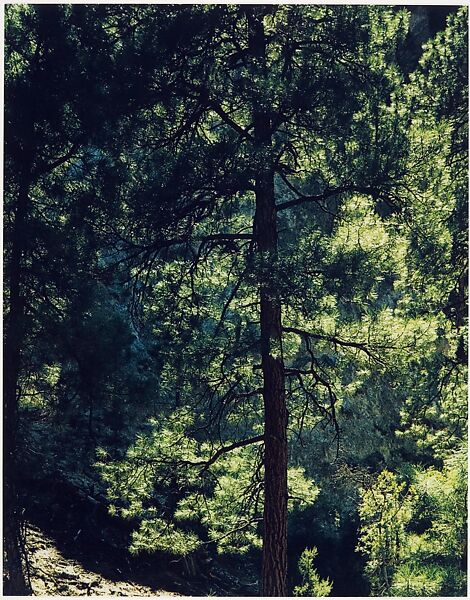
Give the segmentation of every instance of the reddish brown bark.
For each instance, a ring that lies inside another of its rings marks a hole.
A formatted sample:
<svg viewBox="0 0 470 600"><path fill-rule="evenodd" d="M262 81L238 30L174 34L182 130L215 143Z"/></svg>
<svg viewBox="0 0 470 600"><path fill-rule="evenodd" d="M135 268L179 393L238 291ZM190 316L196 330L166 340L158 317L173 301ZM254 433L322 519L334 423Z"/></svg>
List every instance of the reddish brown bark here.
<svg viewBox="0 0 470 600"><path fill-rule="evenodd" d="M272 151L271 121L268 107L261 104L253 110L256 165L255 180L256 209L254 223L254 231L259 259L260 273L260 307L261 353L265 426L264 435L265 498L263 523L262 596L286 596L287 554L287 415L285 395L284 367L282 353L281 304L277 294L275 279L272 275L277 255L277 225L274 186L274 173ZM251 51L257 62L256 67L260 77L266 77L266 44L261 12L248 12Z"/></svg>
<svg viewBox="0 0 470 600"><path fill-rule="evenodd" d="M281 306L269 282L263 281L260 288L261 356L262 362L265 423L264 437L265 449L265 487L262 586L262 596L286 596L287 544L287 416L284 383L284 367L282 357L281 334ZM255 223L259 251L262 258L262 278L266 277L271 261L276 257L277 237L274 204L274 189L272 177L260 177L256 186L256 218Z"/></svg>

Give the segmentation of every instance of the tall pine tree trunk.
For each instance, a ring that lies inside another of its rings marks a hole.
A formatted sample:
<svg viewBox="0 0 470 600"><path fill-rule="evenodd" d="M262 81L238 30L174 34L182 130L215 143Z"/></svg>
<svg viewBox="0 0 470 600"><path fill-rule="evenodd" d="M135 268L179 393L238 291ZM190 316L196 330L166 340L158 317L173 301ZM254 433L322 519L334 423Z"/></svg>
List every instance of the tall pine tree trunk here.
<svg viewBox="0 0 470 600"><path fill-rule="evenodd" d="M31 591L24 572L21 541L21 526L19 495L17 480L17 464L18 406L18 382L21 366L21 348L24 336L24 296L22 292L22 264L26 234L25 229L29 183L25 177L20 185L11 240L11 252L8 266L9 310L5 325L4 358L3 423L4 444L3 448L4 496L3 525L5 567L8 577L5 589L6 595L29 595Z"/></svg>
<svg viewBox="0 0 470 600"><path fill-rule="evenodd" d="M265 472L265 489L262 573L262 596L286 596L287 551L287 417L281 332L281 307L276 288L276 283L271 276L277 255L277 225L275 201L271 130L271 120L268 106L254 107L253 118L256 155L255 189L256 203L254 230L260 266L260 306L261 352L265 422L264 438L265 450L264 466ZM251 50L262 78L266 77L266 51L262 15L255 10L249 16Z"/></svg>
<svg viewBox="0 0 470 600"><path fill-rule="evenodd" d="M262 587L263 596L286 596L287 548L287 412L286 408L281 338L281 306L269 277L269 267L275 259L277 246L276 216L274 198L273 174L269 171L259 175L256 181L256 207L255 226L258 248L261 258L261 271L263 279L260 289L261 357L263 377L263 391L265 422L264 438L265 450L264 464L265 474L264 531L263 544Z"/></svg>

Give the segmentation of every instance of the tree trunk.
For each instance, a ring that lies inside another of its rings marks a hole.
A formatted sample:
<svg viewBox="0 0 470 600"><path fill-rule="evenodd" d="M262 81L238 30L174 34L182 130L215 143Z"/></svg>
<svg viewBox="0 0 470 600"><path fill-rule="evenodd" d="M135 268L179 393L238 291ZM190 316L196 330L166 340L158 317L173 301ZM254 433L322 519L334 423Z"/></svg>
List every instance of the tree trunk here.
<svg viewBox="0 0 470 600"><path fill-rule="evenodd" d="M276 215L274 205L274 190L272 173L266 173L264 178L260 176L256 183L256 208L255 227L262 266L261 270L263 279L260 289L261 355L263 378L263 394L265 419L264 440L265 454L264 458L265 478L264 527L262 575L262 596L286 596L287 550L287 415L284 384L284 367L282 355L281 324L281 305L269 280L269 266L275 258L277 244Z"/></svg>
<svg viewBox="0 0 470 600"><path fill-rule="evenodd" d="M21 522L18 505L18 495L14 480L4 472L4 494L3 527L5 570L6 575L4 589L5 596L22 596L31 595L31 589L29 584L25 575L24 562L24 558L22 550L22 545Z"/></svg>
<svg viewBox="0 0 470 600"><path fill-rule="evenodd" d="M253 120L256 156L255 179L256 211L254 221L254 232L260 264L260 302L261 358L263 378L263 393L265 420L264 439L264 452L265 486L263 551L262 566L262 596L286 596L287 554L287 415L285 396L284 369L282 353L281 322L281 307L272 273L277 255L277 225L275 201L270 107L261 101L253 111ZM255 9L247 13L249 22L251 51L256 61L255 67L262 81L267 76L266 61L266 44L261 11Z"/></svg>
<svg viewBox="0 0 470 600"><path fill-rule="evenodd" d="M8 578L4 591L8 595L29 595L31 590L24 573L22 556L19 497L18 493L16 460L17 452L18 417L18 382L21 366L21 348L24 337L24 297L22 293L22 265L26 235L25 229L29 183L25 178L20 185L11 240L11 253L8 267L9 299L9 311L5 324L4 359L4 392L3 419L4 449L3 459L4 479L4 514L3 518L5 565Z"/></svg>

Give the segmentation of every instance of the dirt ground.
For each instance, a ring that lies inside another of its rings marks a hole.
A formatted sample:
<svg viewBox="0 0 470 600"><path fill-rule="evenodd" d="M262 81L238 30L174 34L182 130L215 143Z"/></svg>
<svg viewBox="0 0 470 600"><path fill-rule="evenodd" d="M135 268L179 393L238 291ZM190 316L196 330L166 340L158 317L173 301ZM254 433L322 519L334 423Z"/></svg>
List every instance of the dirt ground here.
<svg viewBox="0 0 470 600"><path fill-rule="evenodd" d="M176 593L155 589L127 581L112 581L105 578L101 575L85 569L77 562L62 555L55 546L51 538L47 537L41 530L34 526L29 526L27 530L27 544L29 560L30 577L34 595L39 596L99 596L103 595L112 596L179 596Z"/></svg>

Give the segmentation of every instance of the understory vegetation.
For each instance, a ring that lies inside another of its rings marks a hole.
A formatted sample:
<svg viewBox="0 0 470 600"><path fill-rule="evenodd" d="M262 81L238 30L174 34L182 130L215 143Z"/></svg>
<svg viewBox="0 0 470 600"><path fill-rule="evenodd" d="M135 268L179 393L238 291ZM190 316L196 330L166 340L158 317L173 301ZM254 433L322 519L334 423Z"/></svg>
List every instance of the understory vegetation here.
<svg viewBox="0 0 470 600"><path fill-rule="evenodd" d="M467 545L467 376L468 180L467 9L368 5L8 5L5 10L4 335L4 520L5 594L31 595L24 540L25 520L71 543L97 544L131 579L135 561L166 574L165 589L210 594L280 596L466 596ZM171 564L183 572L187 587L171 589Z"/></svg>

